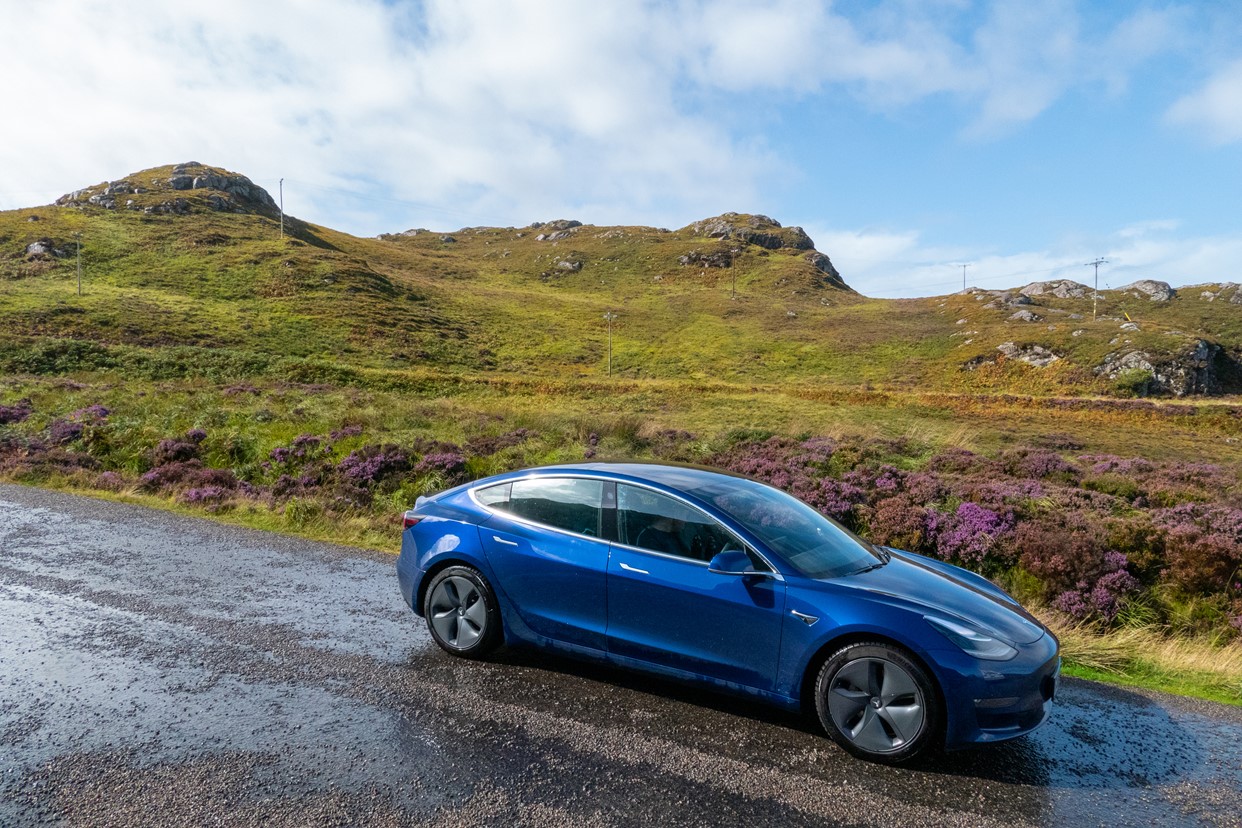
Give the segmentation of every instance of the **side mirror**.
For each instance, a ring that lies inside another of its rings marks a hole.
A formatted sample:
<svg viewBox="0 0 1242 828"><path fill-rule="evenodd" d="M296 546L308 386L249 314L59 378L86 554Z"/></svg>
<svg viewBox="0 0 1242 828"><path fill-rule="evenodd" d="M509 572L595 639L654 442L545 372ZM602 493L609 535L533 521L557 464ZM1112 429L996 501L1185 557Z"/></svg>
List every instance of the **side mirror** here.
<svg viewBox="0 0 1242 828"><path fill-rule="evenodd" d="M709 563L709 572L726 575L766 575L766 573L755 570L749 557L745 552L737 549L727 549L714 556Z"/></svg>

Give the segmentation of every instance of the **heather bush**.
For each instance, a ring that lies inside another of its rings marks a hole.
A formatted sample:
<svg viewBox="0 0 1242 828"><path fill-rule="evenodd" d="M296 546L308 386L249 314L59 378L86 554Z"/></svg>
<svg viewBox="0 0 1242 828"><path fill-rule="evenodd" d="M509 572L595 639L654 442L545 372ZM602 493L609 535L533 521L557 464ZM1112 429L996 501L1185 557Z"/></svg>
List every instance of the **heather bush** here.
<svg viewBox="0 0 1242 828"><path fill-rule="evenodd" d="M1227 593L1242 571L1242 509L1224 505L1188 503L1157 511L1153 516L1155 524L1165 530L1166 579L1178 588L1189 594Z"/></svg>
<svg viewBox="0 0 1242 828"><path fill-rule="evenodd" d="M1076 483L1081 474L1079 469L1054 452L1042 449L1018 449L1001 454L1000 465L1008 475L1021 479L1046 479L1057 480L1068 483Z"/></svg>
<svg viewBox="0 0 1242 828"><path fill-rule="evenodd" d="M465 450L471 454L478 456L488 456L519 445L536 436L536 433L529 429L523 427L495 436L475 436L466 441Z"/></svg>
<svg viewBox="0 0 1242 828"><path fill-rule="evenodd" d="M1104 553L1098 564L1096 577L1092 580L1083 579L1078 581L1072 589L1064 591L1054 599L1053 606L1078 619L1099 617L1109 622L1115 618L1124 599L1135 592L1139 586L1137 579L1128 572L1128 560L1121 552L1109 551Z"/></svg>
<svg viewBox="0 0 1242 828"><path fill-rule="evenodd" d="M13 406L0 405L0 425L24 422L29 417L33 410L33 404L30 399L26 398L17 401Z"/></svg>
<svg viewBox="0 0 1242 828"><path fill-rule="evenodd" d="M880 500L873 506L863 510L867 537L875 543L913 551L922 551L927 540L927 531L929 524L929 510L920 504L914 502L907 496L898 496Z"/></svg>
<svg viewBox="0 0 1242 828"><path fill-rule="evenodd" d="M463 455L453 452L425 454L414 466L414 472L419 475L429 474L438 475L445 481L445 485L451 486L465 481L463 474L466 467L466 459Z"/></svg>
<svg viewBox="0 0 1242 828"><path fill-rule="evenodd" d="M960 504L952 513L946 514L932 510L928 515L927 536L934 541L936 554L944 560L976 568L983 568L985 563L994 562L1003 556L994 554L998 546L1013 530L1014 520L1012 511L999 512L968 501Z"/></svg>
<svg viewBox="0 0 1242 828"><path fill-rule="evenodd" d="M109 410L101 405L96 404L72 412L64 417L52 420L47 429L50 442L63 445L79 439L90 429L105 423L109 414Z"/></svg>
<svg viewBox="0 0 1242 828"><path fill-rule="evenodd" d="M201 450L200 444L205 437L205 433L198 431L202 436L195 440L188 433L185 438L169 438L161 439L157 444L152 453L152 465L157 467L176 462L184 462L200 458Z"/></svg>

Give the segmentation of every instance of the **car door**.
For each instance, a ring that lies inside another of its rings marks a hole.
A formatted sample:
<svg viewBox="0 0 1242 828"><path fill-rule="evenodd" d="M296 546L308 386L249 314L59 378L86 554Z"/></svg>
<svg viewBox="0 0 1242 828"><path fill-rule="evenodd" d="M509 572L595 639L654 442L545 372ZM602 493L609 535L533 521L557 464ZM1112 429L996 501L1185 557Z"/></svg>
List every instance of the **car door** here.
<svg viewBox="0 0 1242 828"><path fill-rule="evenodd" d="M606 578L609 544L601 535L603 484L599 479L535 477L481 491L475 496L495 514L479 526L481 541L500 588L519 617L535 635L574 646L603 650L606 621Z"/></svg>
<svg viewBox="0 0 1242 828"><path fill-rule="evenodd" d="M677 499L645 487L618 483L616 497L617 538L610 553L607 583L607 644L609 653L766 691L775 687L785 598L785 584L774 572L766 576L740 576L709 572L708 561L723 548L745 548L744 544L712 517ZM756 565L767 568L761 559L751 553Z"/></svg>

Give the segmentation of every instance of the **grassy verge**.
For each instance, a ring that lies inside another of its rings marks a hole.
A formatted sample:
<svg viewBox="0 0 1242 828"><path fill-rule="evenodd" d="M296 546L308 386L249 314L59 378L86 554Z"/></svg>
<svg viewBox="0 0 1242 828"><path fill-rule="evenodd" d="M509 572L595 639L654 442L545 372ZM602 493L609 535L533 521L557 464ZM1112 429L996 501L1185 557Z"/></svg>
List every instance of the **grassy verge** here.
<svg viewBox="0 0 1242 828"><path fill-rule="evenodd" d="M1159 630L1145 627L1120 629L1104 632L1086 626L1071 624L1057 616L1042 612L1043 620L1054 629L1061 641L1065 675L1120 685L1144 688L1242 706L1242 645L1223 642L1219 636L1167 636Z"/></svg>

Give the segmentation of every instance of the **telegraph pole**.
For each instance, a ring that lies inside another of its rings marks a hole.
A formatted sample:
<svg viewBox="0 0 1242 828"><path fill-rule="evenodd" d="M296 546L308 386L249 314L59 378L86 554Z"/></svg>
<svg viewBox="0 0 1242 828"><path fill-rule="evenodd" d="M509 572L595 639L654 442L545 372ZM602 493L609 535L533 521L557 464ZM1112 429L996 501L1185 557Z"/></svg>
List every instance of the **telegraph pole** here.
<svg viewBox="0 0 1242 828"><path fill-rule="evenodd" d="M1093 313L1093 322L1097 317L1098 287L1098 269L1100 265L1108 263L1108 259L1098 258L1090 263L1085 263L1084 266L1094 266Z"/></svg>
<svg viewBox="0 0 1242 828"><path fill-rule="evenodd" d="M965 291L967 286L966 283L966 269L972 265L968 263L964 263L960 265L962 269L963 279L963 291Z"/></svg>
<svg viewBox="0 0 1242 828"><path fill-rule="evenodd" d="M612 322L618 318L618 314L611 311L604 313L603 318L608 322L608 359L607 366L608 376L612 376Z"/></svg>
<svg viewBox="0 0 1242 828"><path fill-rule="evenodd" d="M279 179L280 219L280 238L283 239L284 216L283 211L283 177Z"/></svg>
<svg viewBox="0 0 1242 828"><path fill-rule="evenodd" d="M77 275L77 294L80 298L82 294L82 278L81 255L81 244L80 242L82 233L78 230L74 235L76 243Z"/></svg>

